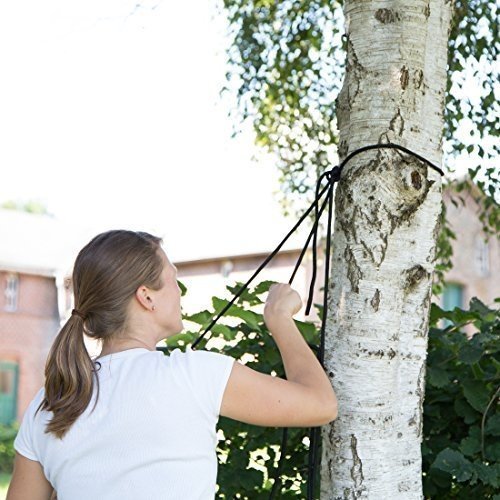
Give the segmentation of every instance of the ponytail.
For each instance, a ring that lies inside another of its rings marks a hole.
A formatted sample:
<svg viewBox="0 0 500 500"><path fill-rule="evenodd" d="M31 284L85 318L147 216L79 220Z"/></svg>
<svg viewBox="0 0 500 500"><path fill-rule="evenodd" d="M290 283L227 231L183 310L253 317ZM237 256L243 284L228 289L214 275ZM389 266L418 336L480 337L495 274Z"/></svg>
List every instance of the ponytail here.
<svg viewBox="0 0 500 500"><path fill-rule="evenodd" d="M60 331L51 347L45 366L45 396L38 408L37 413L40 409L54 412L54 416L45 429L45 433L53 432L56 437L62 439L66 433L79 416L83 413L89 404L92 397L94 386L94 363L90 357L84 342L84 318L77 314L72 314ZM99 394L99 380L97 376L97 398Z"/></svg>

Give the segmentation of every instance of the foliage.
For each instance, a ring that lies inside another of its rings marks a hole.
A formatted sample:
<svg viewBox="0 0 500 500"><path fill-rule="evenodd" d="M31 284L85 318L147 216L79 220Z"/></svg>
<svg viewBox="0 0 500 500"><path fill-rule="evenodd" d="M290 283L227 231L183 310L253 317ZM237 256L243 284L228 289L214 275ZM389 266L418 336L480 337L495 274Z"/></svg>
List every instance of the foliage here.
<svg viewBox="0 0 500 500"><path fill-rule="evenodd" d="M304 0L300 2L256 0L224 0L221 15L228 18L231 43L228 47L228 71L226 75L228 86L223 88L222 93L236 89L238 104L232 111L243 119L252 118L257 145L277 157L283 196L280 201L286 216L293 206L293 197L297 196L297 201L307 199L307 205L313 202L314 186L319 173L330 167L338 140L335 124L335 98L339 91L345 62L345 44L341 32L341 3L322 0Z"/></svg>
<svg viewBox="0 0 500 500"><path fill-rule="evenodd" d="M451 155L456 156L464 150L469 154L476 153L480 160L479 164L473 165L469 168L469 178L477 184L482 196L476 200L484 203L484 210L479 214L486 233L498 234L500 229L498 195L499 178L495 168L493 158L498 155L500 148L499 141L491 141L491 149L487 147L487 139L498 137L497 118L500 110L499 100L495 93L498 89L498 66L494 62L498 60L499 46L498 6L497 2L485 0L455 0L454 13L448 45L448 77L446 99L444 137L451 147ZM464 88L468 67L474 68L473 75L478 88L482 90L479 102L473 102ZM471 130L468 144L461 142L454 136L460 123L464 119L470 121ZM457 192L465 190L470 183L466 181L457 185Z"/></svg>
<svg viewBox="0 0 500 500"><path fill-rule="evenodd" d="M44 204L40 202L35 200L31 200L23 202L17 201L9 200L0 204L0 208L36 214L50 215L47 208Z"/></svg>
<svg viewBox="0 0 500 500"><path fill-rule="evenodd" d="M472 299L468 311L456 308L450 312L444 311L433 303L431 311L431 327L429 333L429 349L428 353L422 449L425 497L443 500L454 498L494 498L494 493L500 491L500 415L499 406L500 384L500 311L491 309L476 299ZM470 340L463 331L464 325L473 325L476 332ZM451 324L443 329L436 326L446 318Z"/></svg>
<svg viewBox="0 0 500 500"><path fill-rule="evenodd" d="M15 454L13 443L20 425L18 422L15 421L9 425L0 424L0 473L11 473L13 469L14 458Z"/></svg>

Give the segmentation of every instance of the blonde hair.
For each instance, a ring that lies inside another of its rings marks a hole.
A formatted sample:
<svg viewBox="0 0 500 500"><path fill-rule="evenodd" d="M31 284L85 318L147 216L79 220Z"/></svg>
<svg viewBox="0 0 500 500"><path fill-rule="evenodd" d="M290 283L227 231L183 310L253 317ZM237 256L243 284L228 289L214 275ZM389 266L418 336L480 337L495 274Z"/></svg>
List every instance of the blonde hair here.
<svg viewBox="0 0 500 500"><path fill-rule="evenodd" d="M57 438L62 438L90 403L94 387L95 362L91 359L84 342L84 333L95 339L108 340L117 336L126 326L128 306L138 287L144 285L155 290L162 288L163 261L160 251L162 239L145 232L137 232L126 230L112 230L97 235L78 253L73 269L72 280L75 308L82 316L72 315L60 330L52 345L45 364L45 395L37 410L43 409L54 413L44 433L52 432ZM99 397L99 379L95 376L97 383L97 396L94 407Z"/></svg>

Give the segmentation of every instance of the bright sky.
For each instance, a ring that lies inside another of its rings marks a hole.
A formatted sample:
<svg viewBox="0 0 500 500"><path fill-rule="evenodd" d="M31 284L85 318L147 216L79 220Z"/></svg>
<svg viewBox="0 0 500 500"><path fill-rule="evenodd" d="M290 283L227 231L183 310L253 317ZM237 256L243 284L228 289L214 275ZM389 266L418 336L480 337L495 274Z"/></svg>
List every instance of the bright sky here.
<svg viewBox="0 0 500 500"><path fill-rule="evenodd" d="M280 208L272 192L279 187L277 174L271 160L251 162L253 137L249 123L242 135L231 140L232 124L226 114L234 101L220 99L219 91L225 84L225 21L216 15L215 1L169 2L162 0L134 0L46 0L20 0L0 3L0 123L2 179L0 183L0 201L36 199L44 203L56 217L78 226L91 227L94 232L117 227L146 230L184 241L186 245L197 245L211 239L223 221L231 227L244 226L248 235L257 235L271 213L279 218ZM274 238L276 245L296 221L288 221Z"/></svg>
<svg viewBox="0 0 500 500"><path fill-rule="evenodd" d="M271 192L278 187L277 174L269 162L252 162L252 137L249 132L231 141L231 121L226 117L230 103L221 101L218 94L225 83L224 25L208 1L186 2L145 1L136 9L136 1L69 0L25 1L0 3L0 61L3 76L0 82L0 161L3 181L0 185L0 199L39 199L60 219L95 228L96 232L114 227L141 229L180 237L182 233L191 233L193 243L212 237L218 223L224 220L248 223L250 228L264 222L267 211L280 212ZM257 197L261 208L255 208L253 201Z"/></svg>

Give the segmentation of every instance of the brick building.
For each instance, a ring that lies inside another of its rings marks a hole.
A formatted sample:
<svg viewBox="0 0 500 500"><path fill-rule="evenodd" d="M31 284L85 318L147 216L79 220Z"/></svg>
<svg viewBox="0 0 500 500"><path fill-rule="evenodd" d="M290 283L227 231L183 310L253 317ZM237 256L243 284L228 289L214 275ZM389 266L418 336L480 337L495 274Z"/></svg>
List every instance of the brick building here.
<svg viewBox="0 0 500 500"><path fill-rule="evenodd" d="M480 205L474 200L480 195L476 188L472 185L472 191L463 191L457 195L448 190L444 192L443 197L447 212L447 217L451 228L456 235L456 239L452 241L453 251L453 266L446 276L446 285L443 295L443 305L446 310L455 307L466 307L472 297L477 297L487 304L492 305L495 298L500 297L500 246L498 236L491 236L486 239L478 216L481 210ZM452 196L456 203L451 202Z"/></svg>
<svg viewBox="0 0 500 500"><path fill-rule="evenodd" d="M68 299L63 280L68 268L68 250L73 247L64 239L72 234L72 230L64 227L60 222L49 216L32 214L11 210L0 209L0 423L5 424L22 417L25 409L38 389L43 385L45 361L52 342L58 331L61 313L67 308Z"/></svg>

